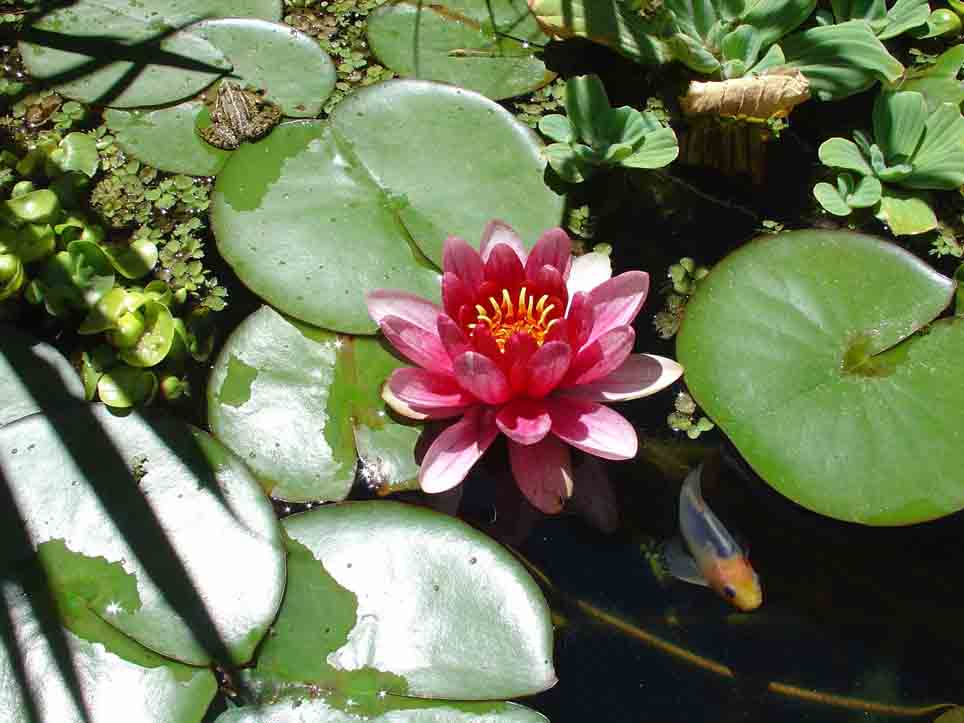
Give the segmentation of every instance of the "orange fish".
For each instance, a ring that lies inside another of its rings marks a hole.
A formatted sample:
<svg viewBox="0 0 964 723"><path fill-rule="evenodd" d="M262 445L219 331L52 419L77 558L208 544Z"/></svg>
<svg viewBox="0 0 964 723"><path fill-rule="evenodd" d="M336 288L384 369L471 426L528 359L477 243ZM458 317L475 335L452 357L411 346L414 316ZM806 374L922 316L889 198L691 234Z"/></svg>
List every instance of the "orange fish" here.
<svg viewBox="0 0 964 723"><path fill-rule="evenodd" d="M758 576L751 566L744 551L722 523L707 505L701 494L702 463L688 474L680 490L679 515L681 538L675 538L663 547L663 556L670 574L682 580L709 587L740 610L749 612L762 605L762 589Z"/></svg>

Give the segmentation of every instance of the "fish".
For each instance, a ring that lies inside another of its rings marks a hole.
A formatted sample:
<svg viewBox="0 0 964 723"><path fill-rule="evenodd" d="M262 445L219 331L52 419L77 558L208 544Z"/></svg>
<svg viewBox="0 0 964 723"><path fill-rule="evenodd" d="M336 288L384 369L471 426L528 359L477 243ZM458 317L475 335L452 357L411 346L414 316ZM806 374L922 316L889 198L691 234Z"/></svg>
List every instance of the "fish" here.
<svg viewBox="0 0 964 723"><path fill-rule="evenodd" d="M754 610L762 604L763 596L761 583L744 550L705 502L701 490L703 465L701 463L688 474L681 488L679 500L680 535L663 545L663 559L670 574L684 581L709 587L739 610L746 612Z"/></svg>

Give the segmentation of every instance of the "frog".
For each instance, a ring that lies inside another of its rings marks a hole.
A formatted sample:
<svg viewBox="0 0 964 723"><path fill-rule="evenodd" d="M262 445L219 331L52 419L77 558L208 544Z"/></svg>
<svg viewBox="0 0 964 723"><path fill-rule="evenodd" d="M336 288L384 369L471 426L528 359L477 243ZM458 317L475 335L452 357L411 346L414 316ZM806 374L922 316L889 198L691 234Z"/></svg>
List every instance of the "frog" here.
<svg viewBox="0 0 964 723"><path fill-rule="evenodd" d="M279 121L282 115L280 109L265 100L256 92L242 88L239 84L225 80L219 86L214 107L210 114L212 124L205 128L199 128L198 133L207 143L225 150L236 150L243 141L257 140L267 134Z"/></svg>

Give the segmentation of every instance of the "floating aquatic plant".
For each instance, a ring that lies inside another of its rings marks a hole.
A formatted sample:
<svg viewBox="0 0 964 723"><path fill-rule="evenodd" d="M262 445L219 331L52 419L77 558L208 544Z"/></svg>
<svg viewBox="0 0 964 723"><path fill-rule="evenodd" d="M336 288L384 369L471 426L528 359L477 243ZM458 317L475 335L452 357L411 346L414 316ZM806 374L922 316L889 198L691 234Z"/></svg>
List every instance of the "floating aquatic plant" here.
<svg viewBox="0 0 964 723"><path fill-rule="evenodd" d="M650 284L647 273L632 270L611 278L609 258L594 252L572 259L570 239L562 229L546 230L528 255L515 231L501 221L491 221L482 234L481 254L461 238L448 237L443 248L443 308L406 292L378 290L368 294L368 308L383 334L401 354L419 367L393 371L382 392L387 403L398 413L414 419L461 418L440 434L426 452L419 474L420 487L427 492L441 492L458 485L500 432L508 436L510 464L517 483L533 505L548 513L558 512L573 490L568 445L605 459L629 459L637 453L636 431L622 416L600 403L633 399L655 393L677 379L683 371L674 361L647 354L631 354L635 337L631 324L644 302Z"/></svg>

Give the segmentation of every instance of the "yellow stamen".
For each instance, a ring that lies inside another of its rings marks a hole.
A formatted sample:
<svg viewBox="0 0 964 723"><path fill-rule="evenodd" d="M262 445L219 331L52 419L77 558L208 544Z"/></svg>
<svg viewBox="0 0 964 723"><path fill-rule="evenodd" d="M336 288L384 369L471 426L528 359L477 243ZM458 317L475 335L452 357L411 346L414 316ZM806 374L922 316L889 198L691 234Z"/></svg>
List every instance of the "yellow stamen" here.
<svg viewBox="0 0 964 723"><path fill-rule="evenodd" d="M553 319L549 317L556 309L556 304L549 303L549 295L542 295L537 301L525 287L521 287L515 304L508 289L503 289L499 297L490 296L487 300L492 309L490 313L481 303L475 306L477 313L476 323L466 325L472 330L482 323L489 330L501 350L504 351L506 344L513 334L518 333L528 334L540 347L545 341L546 335L562 315L557 313Z"/></svg>

